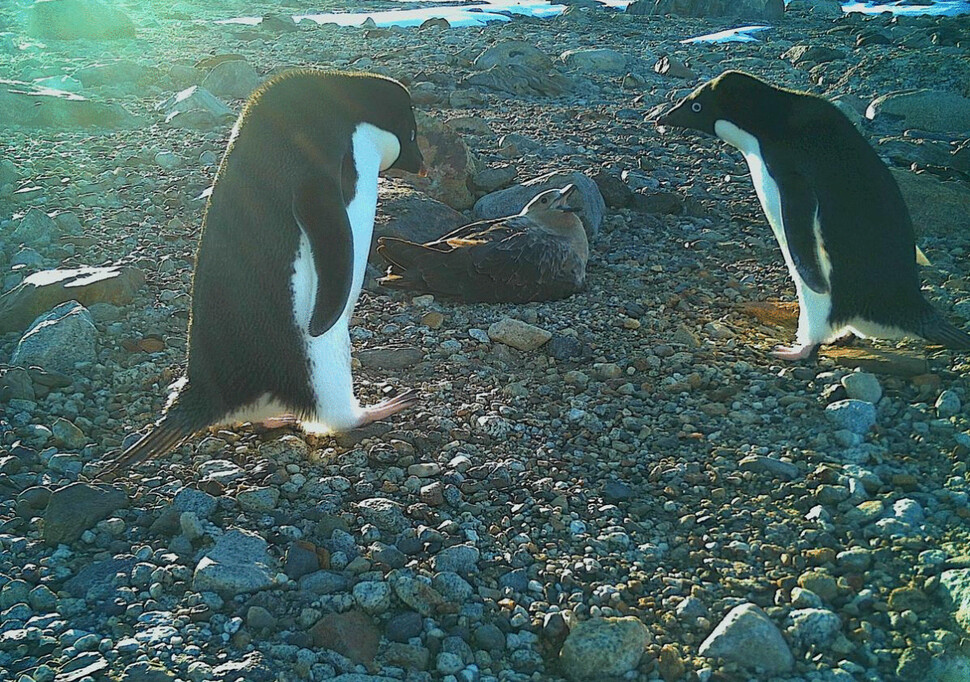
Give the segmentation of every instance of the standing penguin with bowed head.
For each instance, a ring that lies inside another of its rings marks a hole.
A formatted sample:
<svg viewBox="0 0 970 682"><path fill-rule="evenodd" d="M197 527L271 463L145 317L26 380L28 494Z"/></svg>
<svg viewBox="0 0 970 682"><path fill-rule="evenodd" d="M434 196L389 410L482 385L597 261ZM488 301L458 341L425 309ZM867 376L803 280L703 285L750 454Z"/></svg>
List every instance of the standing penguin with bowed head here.
<svg viewBox="0 0 970 682"><path fill-rule="evenodd" d="M252 95L233 131L206 209L193 284L186 376L175 385L166 410L150 432L112 461L110 472L162 455L190 435L215 424L295 418L307 431L325 433L349 430L396 413L415 402L411 391L372 407L360 407L353 390L349 321L363 282L376 208L379 172L393 167L412 172L424 172L409 92L396 81L378 75L295 69L271 80Z"/></svg>
<svg viewBox="0 0 970 682"><path fill-rule="evenodd" d="M701 86L656 121L658 125L690 128L711 134L739 149L747 162L755 190L793 278L799 302L797 346L776 348L773 356L791 361L816 356L820 345L830 343L849 333L865 338L895 339L914 335L956 350L970 350L970 336L943 319L927 302L920 291L913 226L899 188L887 167L844 114L828 101L810 94L778 88L743 72L728 71Z"/></svg>

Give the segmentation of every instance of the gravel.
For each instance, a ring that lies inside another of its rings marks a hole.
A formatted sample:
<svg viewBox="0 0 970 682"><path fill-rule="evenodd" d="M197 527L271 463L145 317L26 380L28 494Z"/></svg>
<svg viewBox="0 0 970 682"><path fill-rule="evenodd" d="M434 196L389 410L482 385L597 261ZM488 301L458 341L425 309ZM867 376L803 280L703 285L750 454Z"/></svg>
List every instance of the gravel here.
<svg viewBox="0 0 970 682"><path fill-rule="evenodd" d="M780 364L768 355L773 345L792 341L794 289L738 154L712 139L658 132L650 122L656 111L724 68L738 68L839 101L913 197L919 244L934 265L920 269L926 297L954 323L970 318L966 131L949 123L970 95L966 18L825 18L794 10L751 43L681 44L681 40L725 28L718 20L623 15L578 4L559 19L518 19L481 28L339 28L281 18L279 3L220 0L203 7L153 3L124 4L137 30L134 40L25 40L21 4L0 5L0 80L67 77L119 127L6 129L0 137L0 296L29 289L42 271L96 267L107 282L126 277L125 286L90 285L80 337L62 339L63 357L13 366L22 335L37 316L66 301L62 285L41 311L0 320L0 666L9 679L446 681L481 682L577 679L615 672L632 680L729 679L827 680L963 679L966 669L970 425L966 357L908 341L823 349L818 364ZM593 204L583 207L592 245L587 290L562 301L521 305L469 305L381 290L368 278L352 324L356 388L363 405L383 400L391 385L418 389L421 404L382 423L336 438L228 424L191 438L163 461L144 464L110 488L94 487L92 462L136 438L158 415L184 364L193 265L204 201L251 79L302 64L376 70L408 80L420 111L445 123L470 154L443 195L433 182L388 177L382 186L384 225L453 226L502 196L507 211L544 182L579 181ZM242 14L278 16L256 27L214 21ZM931 100L895 97L904 89L949 93ZM320 11L350 9L344 0L326 0Z"/></svg>

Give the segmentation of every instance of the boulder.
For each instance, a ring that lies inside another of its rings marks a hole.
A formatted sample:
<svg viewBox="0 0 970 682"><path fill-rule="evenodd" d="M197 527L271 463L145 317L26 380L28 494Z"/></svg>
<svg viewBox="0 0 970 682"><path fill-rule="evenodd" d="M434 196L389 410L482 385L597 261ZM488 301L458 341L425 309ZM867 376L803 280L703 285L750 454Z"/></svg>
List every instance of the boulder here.
<svg viewBox="0 0 970 682"><path fill-rule="evenodd" d="M193 588L197 591L214 591L226 597L259 591L272 586L275 573L273 561L268 552L268 543L257 534L237 529L233 529L220 537L215 544L198 563L193 576Z"/></svg>
<svg viewBox="0 0 970 682"><path fill-rule="evenodd" d="M794 660L790 649L778 628L756 604L746 603L733 608L702 643L698 652L700 656L726 659L750 670L759 670L772 675L786 672L792 668Z"/></svg>
<svg viewBox="0 0 970 682"><path fill-rule="evenodd" d="M123 490L105 485L94 485L86 483L75 483L54 491L50 498L44 516L44 539L48 544L70 543L78 539L83 532L127 503L127 496Z"/></svg>
<svg viewBox="0 0 970 682"><path fill-rule="evenodd" d="M18 166L9 159L0 159L0 187L5 185L17 183L22 178L22 174Z"/></svg>
<svg viewBox="0 0 970 682"><path fill-rule="evenodd" d="M377 214L374 227L375 243L378 237L390 236L420 243L424 243L436 239L468 222L464 215L443 203L400 183L388 181L382 189L379 197ZM372 261L379 268L383 268L386 264L372 250Z"/></svg>
<svg viewBox="0 0 970 682"><path fill-rule="evenodd" d="M582 202L581 219L590 239L596 235L603 220L606 209L605 201L596 183L585 175L577 171L554 171L502 190L481 197L474 205L473 213L477 219L493 219L518 214L532 198L541 192L553 188L561 188L571 183L577 186Z"/></svg>
<svg viewBox="0 0 970 682"><path fill-rule="evenodd" d="M129 303L145 282L145 274L139 269L129 266L108 266L49 270L43 271L30 275L20 284L10 291L0 295L0 333L23 330L39 315L59 304L74 300L85 306L90 306L96 303L106 303L119 306Z"/></svg>
<svg viewBox="0 0 970 682"><path fill-rule="evenodd" d="M916 128L930 132L953 133L965 133L970 131L970 98L964 97L954 92L922 89L908 92L889 93L873 100L866 111L866 117L871 120L879 120L886 117L900 118L906 127Z"/></svg>
<svg viewBox="0 0 970 682"><path fill-rule="evenodd" d="M618 618L598 618L585 621L572 628L565 640L560 653L560 667L571 681L601 680L608 678L618 678L636 669L650 638L649 630L640 620L632 616Z"/></svg>
<svg viewBox="0 0 970 682"><path fill-rule="evenodd" d="M0 110L4 114L0 119L0 130L10 127L35 128L57 127L62 128L101 128L105 129L132 128L139 125L139 119L126 110L122 105L96 102L76 94L44 88L18 81L0 79Z"/></svg>
<svg viewBox="0 0 970 682"><path fill-rule="evenodd" d="M30 208L23 217L5 242L12 244L23 244L29 247L39 247L48 246L59 237L60 232L55 221L45 212L38 208Z"/></svg>
<svg viewBox="0 0 970 682"><path fill-rule="evenodd" d="M95 362L97 358L97 333L92 317L87 309L75 301L69 301L59 305L47 313L37 318L20 339L11 359L12 364L26 367L36 365L44 369L69 374L73 372L76 364L82 362Z"/></svg>
<svg viewBox="0 0 970 682"><path fill-rule="evenodd" d="M970 632L970 569L966 568L946 570L941 575L940 583L944 602L953 614L956 621L966 632Z"/></svg>
<svg viewBox="0 0 970 682"><path fill-rule="evenodd" d="M534 350L549 341L552 336L551 332L536 326L514 318L505 317L491 324L487 331L489 339L495 342L504 344L526 352Z"/></svg>
<svg viewBox="0 0 970 682"><path fill-rule="evenodd" d="M199 130L209 130L217 127L231 124L235 119L235 115L229 107L209 91L199 86L192 86L179 92L158 104L155 108L163 113L165 122L175 127Z"/></svg>
<svg viewBox="0 0 970 682"><path fill-rule="evenodd" d="M0 402L12 400L27 400L32 401L36 398L31 376L25 368L0 365Z"/></svg>
<svg viewBox="0 0 970 682"><path fill-rule="evenodd" d="M67 40L84 39L97 40L134 38L136 33L135 25L123 11L94 0L37 0L27 9L27 32L31 37L43 39Z"/></svg>
<svg viewBox="0 0 970 682"><path fill-rule="evenodd" d="M901 169L891 169L909 210L917 235L927 234L940 236L953 235L965 235L967 230L967 217L970 213L970 189L964 184L951 181L942 181L929 174L917 174Z"/></svg>
<svg viewBox="0 0 970 682"><path fill-rule="evenodd" d="M347 612L327 614L316 623L310 631L310 636L315 647L335 651L357 663L368 665L372 664L378 650L381 634L371 617L362 611L352 610Z"/></svg>
<svg viewBox="0 0 970 682"><path fill-rule="evenodd" d="M876 422L877 414L875 406L871 403L856 399L844 399L829 404L825 409L826 416L831 423L839 428L848 430L856 434L865 435Z"/></svg>
<svg viewBox="0 0 970 682"><path fill-rule="evenodd" d="M566 66L583 72L603 74L620 74L625 72L627 64L627 56L618 51L610 49L601 48L599 49L574 49L563 52L560 58Z"/></svg>
<svg viewBox="0 0 970 682"><path fill-rule="evenodd" d="M421 112L416 112L416 119L419 145L429 174L424 178L411 175L406 176L408 183L433 198L455 209L468 209L474 204L474 197L469 189L472 179L477 172L478 163L460 134L447 124Z"/></svg>
<svg viewBox="0 0 970 682"><path fill-rule="evenodd" d="M227 60L216 65L206 76L201 85L217 97L231 99L246 99L260 83L260 79L254 68L247 62L243 60Z"/></svg>
<svg viewBox="0 0 970 682"><path fill-rule="evenodd" d="M496 65L483 72L472 74L459 81L459 87L475 86L490 90L521 96L557 97L570 92L575 88L575 84L554 69L537 69L521 64L513 63Z"/></svg>
<svg viewBox="0 0 970 682"><path fill-rule="evenodd" d="M477 57L474 63L475 67L480 70L486 70L496 66L520 65L539 71L543 71L552 67L552 61L549 56L531 44L523 41L506 41L488 48Z"/></svg>

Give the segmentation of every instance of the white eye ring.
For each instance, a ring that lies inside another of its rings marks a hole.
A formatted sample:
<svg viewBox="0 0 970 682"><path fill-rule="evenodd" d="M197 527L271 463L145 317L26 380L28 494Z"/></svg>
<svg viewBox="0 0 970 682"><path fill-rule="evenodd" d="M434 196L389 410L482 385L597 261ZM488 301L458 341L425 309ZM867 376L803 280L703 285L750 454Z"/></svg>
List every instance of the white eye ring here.
<svg viewBox="0 0 970 682"><path fill-rule="evenodd" d="M691 110L695 113L699 113L702 109L702 104L698 102L695 102L691 104Z"/></svg>

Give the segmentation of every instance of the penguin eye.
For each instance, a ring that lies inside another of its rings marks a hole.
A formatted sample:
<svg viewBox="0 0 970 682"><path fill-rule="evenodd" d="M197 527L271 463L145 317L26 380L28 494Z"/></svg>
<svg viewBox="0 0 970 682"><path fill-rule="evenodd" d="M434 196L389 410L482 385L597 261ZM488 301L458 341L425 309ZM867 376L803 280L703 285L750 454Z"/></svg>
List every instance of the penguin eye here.
<svg viewBox="0 0 970 682"><path fill-rule="evenodd" d="M702 109L702 104L699 102L693 102L691 105L691 110L695 113L699 113Z"/></svg>

